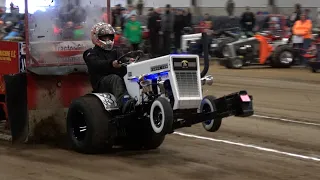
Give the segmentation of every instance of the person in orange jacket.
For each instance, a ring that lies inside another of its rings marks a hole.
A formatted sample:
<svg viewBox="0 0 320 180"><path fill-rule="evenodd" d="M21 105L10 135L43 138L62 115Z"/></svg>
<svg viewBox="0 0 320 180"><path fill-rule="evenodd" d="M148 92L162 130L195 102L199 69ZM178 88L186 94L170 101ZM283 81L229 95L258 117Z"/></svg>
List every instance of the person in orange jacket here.
<svg viewBox="0 0 320 180"><path fill-rule="evenodd" d="M312 41L311 39L312 37L312 22L309 18L308 20L305 13L304 13L300 15L300 20L299 20L295 22L292 30L294 35L299 36L303 38L303 43L301 49L302 47L303 51L302 53L304 54L310 46ZM305 66L306 64L306 60L308 60L304 58L304 62L302 62Z"/></svg>

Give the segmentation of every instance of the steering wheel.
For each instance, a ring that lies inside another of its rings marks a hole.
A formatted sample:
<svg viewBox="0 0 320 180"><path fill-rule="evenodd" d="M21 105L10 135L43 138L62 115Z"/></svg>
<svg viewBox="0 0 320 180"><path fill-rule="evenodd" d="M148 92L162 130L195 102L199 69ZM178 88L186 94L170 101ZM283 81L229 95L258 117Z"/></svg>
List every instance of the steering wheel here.
<svg viewBox="0 0 320 180"><path fill-rule="evenodd" d="M118 64L126 66L127 65L131 63L133 63L137 62L144 53L142 52L144 51L139 50L137 51L131 51L123 55L119 58L118 58L117 62L118 60ZM131 61L125 58L127 58L131 56L135 56L135 57L134 61Z"/></svg>

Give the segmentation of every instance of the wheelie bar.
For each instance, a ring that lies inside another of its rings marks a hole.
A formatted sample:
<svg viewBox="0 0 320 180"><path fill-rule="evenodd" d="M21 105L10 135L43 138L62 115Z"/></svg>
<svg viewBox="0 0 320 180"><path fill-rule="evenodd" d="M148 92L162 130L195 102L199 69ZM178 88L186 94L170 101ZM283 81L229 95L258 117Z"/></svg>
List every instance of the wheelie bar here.
<svg viewBox="0 0 320 180"><path fill-rule="evenodd" d="M252 116L254 113L252 100L253 100L252 96L248 95L246 91L239 91L216 99L214 100L215 110L214 112L202 113L204 112L196 112L192 113L188 112L177 112L175 113L176 117L176 119L184 119L181 121L177 121L179 122L174 123L173 127L176 129L184 127L189 127L195 124L202 123L202 122L214 119L221 118L225 118L230 116L245 117Z"/></svg>

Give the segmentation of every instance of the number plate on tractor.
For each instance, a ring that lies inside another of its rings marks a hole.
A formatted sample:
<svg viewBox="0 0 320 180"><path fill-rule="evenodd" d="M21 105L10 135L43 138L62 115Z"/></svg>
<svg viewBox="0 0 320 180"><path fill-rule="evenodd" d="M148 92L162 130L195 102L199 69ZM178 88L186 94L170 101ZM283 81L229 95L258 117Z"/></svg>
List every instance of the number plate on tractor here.
<svg viewBox="0 0 320 180"><path fill-rule="evenodd" d="M250 95L240 95L240 97L243 103L244 102L250 102L251 100L249 96Z"/></svg>

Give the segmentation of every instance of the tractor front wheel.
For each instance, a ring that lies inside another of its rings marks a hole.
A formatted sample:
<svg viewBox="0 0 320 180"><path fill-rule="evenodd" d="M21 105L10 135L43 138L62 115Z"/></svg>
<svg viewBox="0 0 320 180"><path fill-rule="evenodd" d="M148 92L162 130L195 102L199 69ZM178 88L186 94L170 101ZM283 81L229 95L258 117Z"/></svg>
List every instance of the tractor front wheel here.
<svg viewBox="0 0 320 180"><path fill-rule="evenodd" d="M214 112L216 111L216 107L214 102L216 98L213 96L208 96L204 97L201 103L200 110L203 113L207 113ZM214 132L218 131L220 127L222 122L222 118L216 118L214 119L208 120L202 123L203 127L206 131L213 132Z"/></svg>
<svg viewBox="0 0 320 180"><path fill-rule="evenodd" d="M291 47L287 45L282 45L284 46L277 47L274 53L273 54L272 60L271 62L271 66L277 68L287 68L291 67L294 63L294 53L292 47Z"/></svg>
<svg viewBox="0 0 320 180"><path fill-rule="evenodd" d="M165 135L168 133L172 131L173 119L173 110L168 100L162 97L158 97L152 104L150 110L150 124L154 132L154 133L159 134Z"/></svg>

